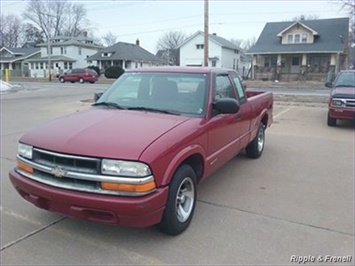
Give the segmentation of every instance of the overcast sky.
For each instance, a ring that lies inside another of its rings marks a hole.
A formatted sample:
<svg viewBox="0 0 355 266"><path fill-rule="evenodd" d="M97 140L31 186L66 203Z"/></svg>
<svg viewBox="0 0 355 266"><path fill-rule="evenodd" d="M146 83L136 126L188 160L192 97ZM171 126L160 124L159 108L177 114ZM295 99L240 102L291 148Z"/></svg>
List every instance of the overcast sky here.
<svg viewBox="0 0 355 266"><path fill-rule="evenodd" d="M160 36L165 32L179 30L187 34L192 34L199 30L203 31L204 22L203 18L204 0L166 1L141 0L121 1L83 1L77 0L85 6L92 31L97 37L101 37L110 31L118 36L117 41L134 43L139 37L141 46L152 53L156 53L156 43ZM233 38L246 40L254 37L258 38L266 22L273 22L289 20L296 16L305 15L316 15L318 19L347 17L347 13L341 9L341 5L336 3L337 1L321 0L309 1L255 1L251 0L247 1L231 0L227 1L217 0L209 0L209 31L227 39ZM16 14L20 16L26 7L26 0L19 1L11 0L1 0L1 14Z"/></svg>

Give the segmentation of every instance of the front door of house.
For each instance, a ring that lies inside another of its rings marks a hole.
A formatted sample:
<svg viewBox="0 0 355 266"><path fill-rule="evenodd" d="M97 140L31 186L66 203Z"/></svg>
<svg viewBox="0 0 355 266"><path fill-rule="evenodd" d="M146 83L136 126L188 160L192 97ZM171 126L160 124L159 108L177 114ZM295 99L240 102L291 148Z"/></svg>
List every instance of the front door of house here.
<svg viewBox="0 0 355 266"><path fill-rule="evenodd" d="M293 56L291 59L291 71L289 71L293 74L298 73L300 73L300 60L301 60L300 56Z"/></svg>

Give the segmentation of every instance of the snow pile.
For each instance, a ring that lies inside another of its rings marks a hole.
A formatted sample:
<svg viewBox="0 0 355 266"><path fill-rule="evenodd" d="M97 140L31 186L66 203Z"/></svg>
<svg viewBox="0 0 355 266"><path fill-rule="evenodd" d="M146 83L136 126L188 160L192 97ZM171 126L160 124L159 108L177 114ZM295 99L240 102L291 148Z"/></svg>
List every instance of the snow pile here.
<svg viewBox="0 0 355 266"><path fill-rule="evenodd" d="M10 90L13 86L10 84L1 80L0 81L0 92L2 92Z"/></svg>

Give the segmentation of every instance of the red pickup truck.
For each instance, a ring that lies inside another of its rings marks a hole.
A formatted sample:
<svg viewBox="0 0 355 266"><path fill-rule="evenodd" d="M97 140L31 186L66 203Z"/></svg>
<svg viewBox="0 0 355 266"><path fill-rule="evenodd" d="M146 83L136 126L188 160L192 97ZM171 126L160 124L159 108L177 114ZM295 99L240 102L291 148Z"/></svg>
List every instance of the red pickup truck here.
<svg viewBox="0 0 355 266"><path fill-rule="evenodd" d="M339 72L335 78L334 82L329 82L325 83L325 86L331 88L330 95L328 114L327 121L328 126L336 126L337 119L346 120L355 120L355 70L345 70Z"/></svg>
<svg viewBox="0 0 355 266"><path fill-rule="evenodd" d="M265 131L272 121L273 95L269 92L258 92L246 91L241 80L235 71L226 69L206 68L161 67L159 68L145 68L127 71L88 109L47 123L27 133L19 140L17 160L17 165L9 174L11 182L19 194L26 200L43 209L81 219L137 227L145 227L157 224L162 232L172 235L176 235L184 231L189 225L193 216L197 195L197 185L244 149L248 157L259 158L263 152L265 141Z"/></svg>

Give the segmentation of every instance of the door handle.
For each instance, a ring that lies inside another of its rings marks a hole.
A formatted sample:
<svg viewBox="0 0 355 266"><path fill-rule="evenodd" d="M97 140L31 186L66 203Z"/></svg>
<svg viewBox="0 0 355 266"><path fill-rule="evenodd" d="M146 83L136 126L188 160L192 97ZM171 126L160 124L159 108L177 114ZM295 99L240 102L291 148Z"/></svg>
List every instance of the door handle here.
<svg viewBox="0 0 355 266"><path fill-rule="evenodd" d="M242 114L241 113L237 113L236 116L236 118L238 121L242 119Z"/></svg>

